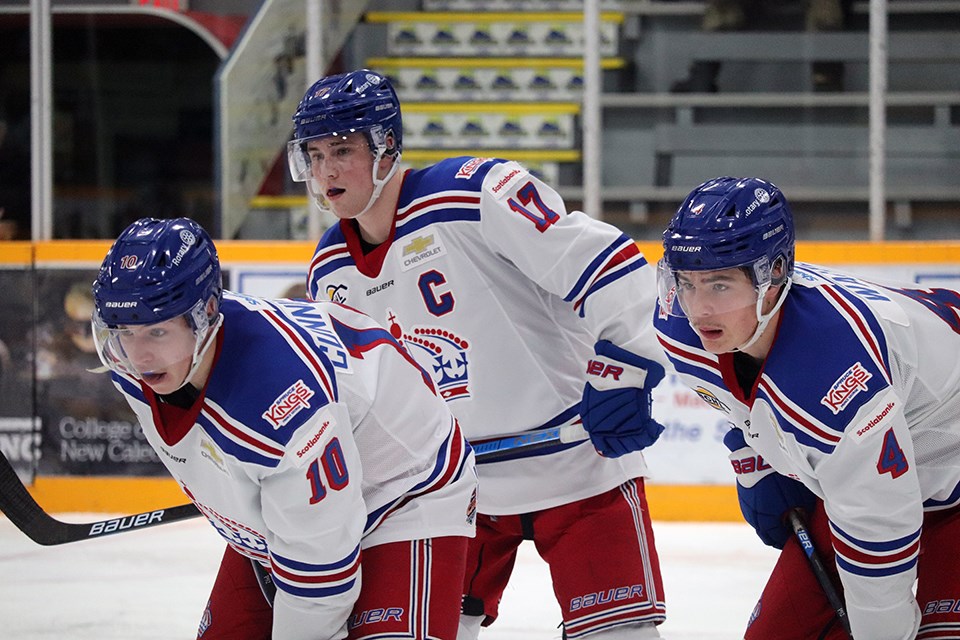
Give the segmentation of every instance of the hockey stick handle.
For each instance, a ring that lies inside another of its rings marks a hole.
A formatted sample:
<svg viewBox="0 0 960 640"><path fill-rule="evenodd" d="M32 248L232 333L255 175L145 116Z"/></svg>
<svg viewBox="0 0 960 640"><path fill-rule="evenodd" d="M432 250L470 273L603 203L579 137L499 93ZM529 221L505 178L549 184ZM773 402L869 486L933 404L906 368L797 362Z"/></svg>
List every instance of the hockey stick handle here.
<svg viewBox="0 0 960 640"><path fill-rule="evenodd" d="M842 597L837 591L821 559L814 546L812 538L804 521L802 513L797 509L791 509L787 515L795 536L806 556L813 572L825 596L840 622L848 637L852 640L853 636L849 620Z"/></svg>
<svg viewBox="0 0 960 640"><path fill-rule="evenodd" d="M580 422L546 429L518 433L493 440L488 440L471 443L478 462L490 462L509 455L524 453L543 448L564 444L575 443L588 439L588 435Z"/></svg>

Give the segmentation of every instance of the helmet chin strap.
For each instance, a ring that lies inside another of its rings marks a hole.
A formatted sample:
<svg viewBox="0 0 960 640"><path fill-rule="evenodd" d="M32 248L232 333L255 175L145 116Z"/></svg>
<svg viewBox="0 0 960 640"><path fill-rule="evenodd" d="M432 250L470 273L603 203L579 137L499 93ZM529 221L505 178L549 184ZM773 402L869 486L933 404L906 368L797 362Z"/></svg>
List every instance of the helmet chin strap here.
<svg viewBox="0 0 960 640"><path fill-rule="evenodd" d="M216 342L215 337L222 325L223 316L220 312L217 316L213 321L206 329L206 334L202 340L197 341L192 359L191 366L182 381L178 384L177 389L178 390L188 384L202 362L210 346Z"/></svg>
<svg viewBox="0 0 960 640"><path fill-rule="evenodd" d="M780 308L785 300L787 292L792 284L792 277L788 277L782 286L776 302L770 311L764 315L762 308L766 292L769 288L770 284L768 283L762 286L758 299L756 308L756 312L758 323L753 335L745 342L739 346L733 349L733 351L743 351L755 343L763 333L767 327L770 321Z"/></svg>

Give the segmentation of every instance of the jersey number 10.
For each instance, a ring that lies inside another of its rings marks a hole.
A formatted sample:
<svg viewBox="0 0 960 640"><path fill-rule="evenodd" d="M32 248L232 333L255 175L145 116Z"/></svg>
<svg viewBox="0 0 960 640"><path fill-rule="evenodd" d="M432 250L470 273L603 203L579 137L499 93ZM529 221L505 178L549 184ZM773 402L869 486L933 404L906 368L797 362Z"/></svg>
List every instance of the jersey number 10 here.
<svg viewBox="0 0 960 640"><path fill-rule="evenodd" d="M342 490L349 482L349 474L345 463L343 451L338 439L334 438L326 446L322 455L311 463L307 471L306 475L311 487L311 493L310 504L315 504L323 500L327 493L327 488L334 491Z"/></svg>

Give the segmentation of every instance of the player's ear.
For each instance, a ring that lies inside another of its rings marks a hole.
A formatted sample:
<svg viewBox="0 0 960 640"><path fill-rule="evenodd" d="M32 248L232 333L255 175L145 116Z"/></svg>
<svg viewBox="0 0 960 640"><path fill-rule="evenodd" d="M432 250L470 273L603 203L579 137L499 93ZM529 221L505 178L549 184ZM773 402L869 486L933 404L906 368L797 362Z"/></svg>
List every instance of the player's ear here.
<svg viewBox="0 0 960 640"><path fill-rule="evenodd" d="M781 285L786 279L786 267L785 258L781 255L776 258L771 269L771 281L773 285Z"/></svg>
<svg viewBox="0 0 960 640"><path fill-rule="evenodd" d="M216 296L211 296L207 303L205 311L208 319L212 321L217 315L219 312L219 305L218 300Z"/></svg>

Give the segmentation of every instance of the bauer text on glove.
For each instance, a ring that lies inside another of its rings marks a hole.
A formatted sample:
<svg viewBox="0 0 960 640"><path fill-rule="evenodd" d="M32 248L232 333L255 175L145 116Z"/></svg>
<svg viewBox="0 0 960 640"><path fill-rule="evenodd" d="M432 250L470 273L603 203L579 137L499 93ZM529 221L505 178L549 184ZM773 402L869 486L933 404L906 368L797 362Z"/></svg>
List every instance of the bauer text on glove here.
<svg viewBox="0 0 960 640"><path fill-rule="evenodd" d="M627 351L606 340L601 340L595 344L595 357L588 362L587 369L588 382L585 386L580 411L584 427L597 451L605 457L618 457L627 453L640 450L652 444L665 428L651 417L652 389L664 378L664 369L660 364Z"/></svg>
<svg viewBox="0 0 960 640"><path fill-rule="evenodd" d="M737 476L737 491L741 510L745 520L754 528L763 542L767 545L782 549L790 535L790 526L786 520L786 513L794 508L801 508L811 513L817 497L800 482L777 472L746 443L741 429L733 428L724 436L724 443L731 452L729 456Z"/></svg>

